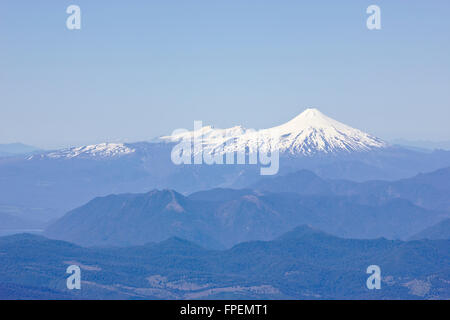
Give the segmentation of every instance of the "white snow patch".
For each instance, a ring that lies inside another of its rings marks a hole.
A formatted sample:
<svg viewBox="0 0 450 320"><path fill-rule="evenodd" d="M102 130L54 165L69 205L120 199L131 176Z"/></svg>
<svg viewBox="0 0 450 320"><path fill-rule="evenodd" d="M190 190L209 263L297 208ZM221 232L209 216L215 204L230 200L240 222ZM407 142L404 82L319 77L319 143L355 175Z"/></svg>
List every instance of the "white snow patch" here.
<svg viewBox="0 0 450 320"><path fill-rule="evenodd" d="M89 146L76 147L60 150L39 155L30 157L29 159L33 159L35 157L43 157L55 159L59 159L66 158L64 159L79 158L100 158L115 157L130 154L135 152L135 150L121 143L100 143L102 144L88 145Z"/></svg>

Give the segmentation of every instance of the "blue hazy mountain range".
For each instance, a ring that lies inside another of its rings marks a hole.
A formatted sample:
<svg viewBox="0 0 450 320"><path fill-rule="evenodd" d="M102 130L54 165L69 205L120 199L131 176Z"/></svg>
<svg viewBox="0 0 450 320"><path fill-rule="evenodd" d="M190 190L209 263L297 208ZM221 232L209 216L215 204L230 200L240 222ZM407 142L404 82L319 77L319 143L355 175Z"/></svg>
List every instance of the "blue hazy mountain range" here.
<svg viewBox="0 0 450 320"><path fill-rule="evenodd" d="M26 145L21 143L11 143L9 144L0 144L0 157L8 157L22 155L27 155L43 151L38 148L33 146Z"/></svg>
<svg viewBox="0 0 450 320"><path fill-rule="evenodd" d="M419 150L427 150L429 151L437 149L450 150L450 140L444 141L435 141L417 140L419 141L400 139L394 139L391 143L396 144L406 147L416 148Z"/></svg>
<svg viewBox="0 0 450 320"><path fill-rule="evenodd" d="M0 233L45 227L44 236L20 235L0 238L0 298L70 299L75 298L161 299L246 298L265 299L404 298L449 299L448 271L450 199L450 151L425 152L394 146L387 146L370 151L299 154L281 153L280 172L276 176L262 177L258 166L242 165L225 166L191 165L175 166L169 158L175 143L143 142L128 144L103 144L10 157L0 158ZM70 264L81 265L85 277L81 293L65 290L65 268ZM368 291L365 286L365 268L373 264L381 265L383 272L383 291ZM313 147L321 130L314 130L307 148ZM443 239L410 241L406 239Z"/></svg>
<svg viewBox="0 0 450 320"><path fill-rule="evenodd" d="M227 166L189 165L175 166L170 159L170 154L173 147L172 143L143 143L126 144L127 148L134 149L133 153L110 157L49 157L47 153L30 157L0 159L0 206L14 207L23 219L31 219L46 222L60 217L68 211L82 205L95 197L116 193L142 193L154 189L173 189L184 194L219 187L244 188L261 180L260 172L258 166L242 165ZM411 177L421 172L428 172L450 166L450 151L418 152L396 147L391 147L386 149L370 152L351 153L343 155L321 155L306 157L297 157L290 155L281 155L279 176L303 169L311 170L323 178L340 179L348 179L361 182L372 179L394 180Z"/></svg>
<svg viewBox="0 0 450 320"><path fill-rule="evenodd" d="M0 212L0 235L2 231L2 230L21 229L25 229L29 228L29 229L41 227L43 225L38 222L27 220L23 220L23 219L12 214L4 213Z"/></svg>
<svg viewBox="0 0 450 320"><path fill-rule="evenodd" d="M421 239L430 239L434 240L439 239L450 239L450 219L446 219L412 236L410 239L414 240Z"/></svg>
<svg viewBox="0 0 450 320"><path fill-rule="evenodd" d="M97 198L70 212L50 226L45 232L47 236L87 246L120 246L137 245L152 241L161 241L171 236L180 237L209 248L226 248L244 241L259 240L272 240L296 225L307 224L335 235L350 238L370 238L385 237L391 239L406 239L450 216L447 192L450 170L446 169L426 175L420 175L405 182L368 182L368 187L349 181L323 180L310 171L302 171L282 177L264 179L250 189L213 189L185 196L173 190L153 191L141 194L120 194ZM429 190L422 197L420 187Z"/></svg>
<svg viewBox="0 0 450 320"><path fill-rule="evenodd" d="M23 234L0 238L0 299L165 299L360 299L450 299L450 268L450 240L393 241L384 239L360 240L338 238L306 226L301 226L271 241L245 242L223 251L206 250L190 242L177 238L171 238L162 242L124 248L83 248L67 242L50 240L43 237ZM82 281L81 290L66 290L66 268L73 263L82 268ZM367 267L374 264L379 265L382 271L382 281L381 290L370 290L366 289Z"/></svg>
<svg viewBox="0 0 450 320"><path fill-rule="evenodd" d="M429 209L450 212L450 167L424 174L422 173L410 178L393 181L382 181L380 180L361 182L360 183L347 180L342 180L324 179L309 171L305 170L301 170L290 174L264 178L256 183L250 185L249 187L258 191L275 192L292 192L304 195L336 195L353 197L360 202L368 203L372 204L381 203L389 199L402 198L410 201L416 205Z"/></svg>

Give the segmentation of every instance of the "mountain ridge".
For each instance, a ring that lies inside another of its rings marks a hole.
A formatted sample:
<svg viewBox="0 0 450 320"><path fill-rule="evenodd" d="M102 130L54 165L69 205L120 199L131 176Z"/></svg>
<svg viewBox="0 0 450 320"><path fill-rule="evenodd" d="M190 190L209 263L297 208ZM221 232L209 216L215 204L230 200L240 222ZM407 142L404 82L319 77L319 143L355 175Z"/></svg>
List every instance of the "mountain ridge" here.
<svg viewBox="0 0 450 320"><path fill-rule="evenodd" d="M213 249L218 248L227 248L239 242L255 240L269 240L274 239L294 226L307 224L338 236L350 238L376 238L381 236L392 239L404 239L439 221L441 213L419 207L404 199L396 198L375 204L355 201L354 198L335 195L302 195L294 193L261 193L245 190L215 189L196 193L186 197L172 190L157 190L140 194L119 194L96 198L84 205L69 212L47 228L44 234L51 238L69 241L85 246L128 246L160 241L170 237L179 237Z"/></svg>
<svg viewBox="0 0 450 320"><path fill-rule="evenodd" d="M361 152L384 148L389 145L382 140L330 118L314 108L308 108L290 121L274 127L257 131L237 126L226 129L215 129L211 126L202 127L197 130L161 137L162 141L176 142L186 139L196 139L201 141L203 151L212 154L225 154L231 152L254 152L261 151L265 152L274 151L295 155L311 155L319 153Z"/></svg>
<svg viewBox="0 0 450 320"><path fill-rule="evenodd" d="M225 129L217 129L209 125L194 131L167 136L162 136L152 141L156 142L175 143L184 138L201 139L204 152L211 154L234 152L245 152L247 147L249 152L277 150L283 153L294 155L312 155L317 153L362 152L385 148L389 145L387 142L328 117L315 108L308 108L292 119L281 125L257 131L251 129L247 129L240 125ZM137 151L133 143L113 143L105 142L96 144L45 152L40 154L31 156L30 159L46 158L59 159L86 158L113 158L133 154Z"/></svg>
<svg viewBox="0 0 450 320"><path fill-rule="evenodd" d="M258 182L245 186L250 189L262 192L293 192L305 195L311 194L320 195L336 195L357 197L362 196L366 201L377 200L381 202L386 200L398 198L406 199L419 206L429 209L450 212L450 200L448 196L450 193L450 167L449 167L426 173L420 173L410 178L393 181L373 180L362 182L358 182L340 179L325 179L308 170L300 170L289 174L262 178Z"/></svg>
<svg viewBox="0 0 450 320"><path fill-rule="evenodd" d="M256 241L241 243L227 250L207 250L183 239L173 238L155 244L120 248L84 248L69 243L26 234L0 238L0 299L31 297L35 299L47 297L81 299L246 299L448 299L450 295L448 284L450 277L448 266L450 258L448 248L450 240L436 240L402 241L381 239L365 240L339 238L301 225L272 241ZM66 269L69 264L78 264L82 270L82 290L69 291L66 287ZM382 290L368 290L365 285L368 276L365 269L372 264L379 265L382 271Z"/></svg>

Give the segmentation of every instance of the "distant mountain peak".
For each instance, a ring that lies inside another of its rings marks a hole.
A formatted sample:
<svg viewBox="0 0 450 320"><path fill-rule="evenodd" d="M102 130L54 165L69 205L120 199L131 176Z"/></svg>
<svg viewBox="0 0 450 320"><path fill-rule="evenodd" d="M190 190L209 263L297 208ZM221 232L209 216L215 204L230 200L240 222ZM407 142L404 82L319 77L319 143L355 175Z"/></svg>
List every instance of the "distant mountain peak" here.
<svg viewBox="0 0 450 320"><path fill-rule="evenodd" d="M294 118L287 123L292 122L301 121L305 119L314 119L325 118L329 119L328 117L324 115L321 111L316 108L308 108L306 109Z"/></svg>
<svg viewBox="0 0 450 320"><path fill-rule="evenodd" d="M136 150L122 143L99 143L101 144L88 145L79 147L75 147L49 152L44 153L37 155L32 156L28 159L43 158L61 159L82 158L105 158L116 157L134 153Z"/></svg>
<svg viewBox="0 0 450 320"><path fill-rule="evenodd" d="M165 141L176 142L186 138L201 138L204 152L211 154L218 154L246 150L250 152L276 150L283 153L293 154L310 155L319 153L354 152L369 151L387 147L387 143L380 139L330 118L315 108L308 108L291 120L281 125L257 131L248 129L238 126L226 129L215 129L211 126L206 126L194 131L160 138Z"/></svg>
<svg viewBox="0 0 450 320"><path fill-rule="evenodd" d="M316 127L316 128L321 127L341 126L344 125L340 123L331 118L328 117L321 112L315 108L308 108L298 115L291 120L275 128L282 129L286 129L290 131L295 131L301 128Z"/></svg>
<svg viewBox="0 0 450 320"><path fill-rule="evenodd" d="M300 239L311 238L315 236L331 238L336 238L336 237L328 234L318 229L313 227L310 225L305 224L295 227L293 230L286 233L277 238L277 240L296 240Z"/></svg>
<svg viewBox="0 0 450 320"><path fill-rule="evenodd" d="M161 189L163 190L158 189L154 189L150 191L149 190L148 195L152 197L157 196L163 197L161 196L163 196L167 197L171 199L184 199L185 197L181 194L174 190L170 189Z"/></svg>
<svg viewBox="0 0 450 320"><path fill-rule="evenodd" d="M9 143L7 144L0 144L0 156L17 156L31 154L36 153L41 151L39 148L21 143Z"/></svg>
<svg viewBox="0 0 450 320"><path fill-rule="evenodd" d="M177 192L173 190L167 189L161 190L155 189L147 193L150 198L156 201L163 201L166 210L175 212L182 213L186 212L183 205L186 200L184 196Z"/></svg>
<svg viewBox="0 0 450 320"><path fill-rule="evenodd" d="M306 155L312 154L320 152L325 153L329 153L343 151L347 152L368 151L379 148L383 148L388 145L382 140L330 118L315 108L309 108L291 120L279 126L267 129L267 134L276 137L280 140L279 145L280 151L296 154L300 153Z"/></svg>

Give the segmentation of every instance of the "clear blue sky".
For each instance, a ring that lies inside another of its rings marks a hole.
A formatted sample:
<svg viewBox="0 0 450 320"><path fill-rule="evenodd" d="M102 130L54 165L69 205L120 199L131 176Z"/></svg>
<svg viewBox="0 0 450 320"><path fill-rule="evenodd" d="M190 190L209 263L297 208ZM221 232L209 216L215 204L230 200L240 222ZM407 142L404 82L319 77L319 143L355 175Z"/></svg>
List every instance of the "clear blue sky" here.
<svg viewBox="0 0 450 320"><path fill-rule="evenodd" d="M315 107L331 117L384 138L450 140L450 0L419 1L380 0L315 1L251 0L101 1L84 0L62 1L38 1L4 0L0 3L0 143L22 142L48 148L106 141L133 141L150 139L161 134L167 134L176 128L192 128L195 119L221 128L241 124L251 128L269 127L289 120L307 107ZM366 27L366 8L371 4L380 5L382 12L382 31L369 31ZM80 5L82 12L82 29L77 31L66 30L66 7L71 4Z"/></svg>

